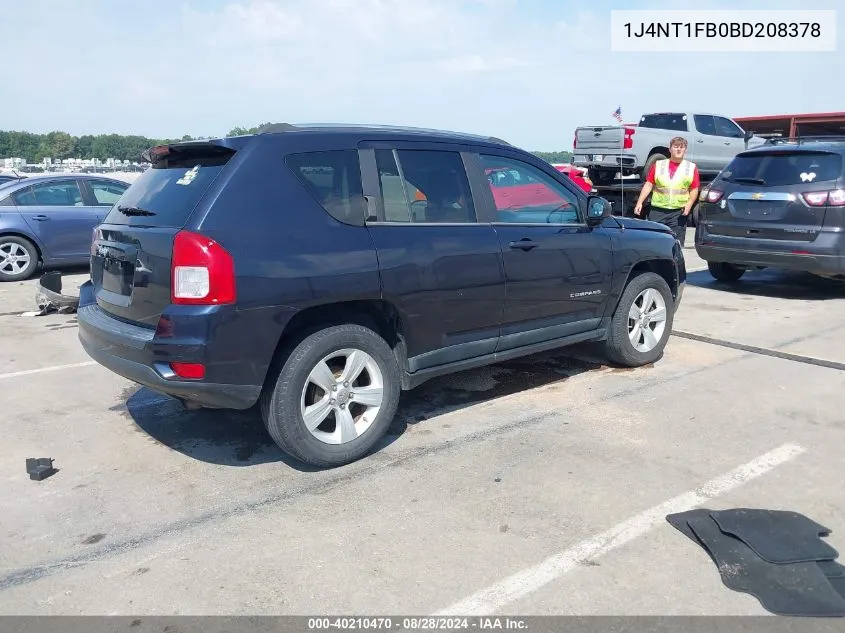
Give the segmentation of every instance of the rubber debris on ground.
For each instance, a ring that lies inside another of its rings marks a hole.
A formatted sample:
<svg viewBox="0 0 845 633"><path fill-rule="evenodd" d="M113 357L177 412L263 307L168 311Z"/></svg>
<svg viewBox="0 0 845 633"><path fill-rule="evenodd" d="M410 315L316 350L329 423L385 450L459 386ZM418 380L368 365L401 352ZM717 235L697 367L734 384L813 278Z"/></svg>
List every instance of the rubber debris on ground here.
<svg viewBox="0 0 845 633"><path fill-rule="evenodd" d="M42 316L54 311L63 314L72 314L78 310L79 302L79 297L62 294L62 276L60 271L51 271L40 277L36 291L36 304L38 308L38 312L25 313L25 316Z"/></svg>

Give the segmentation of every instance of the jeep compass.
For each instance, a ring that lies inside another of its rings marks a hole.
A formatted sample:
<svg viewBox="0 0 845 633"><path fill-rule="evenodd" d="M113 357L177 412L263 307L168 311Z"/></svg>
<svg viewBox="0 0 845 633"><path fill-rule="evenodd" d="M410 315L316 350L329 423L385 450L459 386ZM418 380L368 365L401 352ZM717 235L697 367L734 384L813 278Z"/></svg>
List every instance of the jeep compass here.
<svg viewBox="0 0 845 633"><path fill-rule="evenodd" d="M400 394L431 378L586 341L602 342L610 360L632 368L656 361L665 349L686 277L682 249L668 228L648 221L612 217L607 201L591 196L545 161L496 138L413 128L273 124L252 135L153 147L144 156L152 166L123 194L94 232L91 248L91 279L82 286L78 313L80 341L87 353L103 366L149 389L181 400L188 407L259 409L271 437L282 449L302 461L322 467L340 466L365 456L386 432L395 414Z"/></svg>

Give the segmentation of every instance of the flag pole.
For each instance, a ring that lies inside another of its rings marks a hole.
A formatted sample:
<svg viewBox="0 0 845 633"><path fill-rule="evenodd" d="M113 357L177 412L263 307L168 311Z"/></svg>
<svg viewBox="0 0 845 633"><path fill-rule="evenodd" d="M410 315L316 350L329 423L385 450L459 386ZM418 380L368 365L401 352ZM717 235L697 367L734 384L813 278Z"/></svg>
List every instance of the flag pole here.
<svg viewBox="0 0 845 633"><path fill-rule="evenodd" d="M622 161L620 155L620 169L621 193L621 207L623 219L625 216L625 209L624 186L624 179L622 171ZM621 126L624 120L622 116L621 109L621 104L618 109L619 117L618 121ZM623 150L624 148L624 138L625 136L623 127Z"/></svg>

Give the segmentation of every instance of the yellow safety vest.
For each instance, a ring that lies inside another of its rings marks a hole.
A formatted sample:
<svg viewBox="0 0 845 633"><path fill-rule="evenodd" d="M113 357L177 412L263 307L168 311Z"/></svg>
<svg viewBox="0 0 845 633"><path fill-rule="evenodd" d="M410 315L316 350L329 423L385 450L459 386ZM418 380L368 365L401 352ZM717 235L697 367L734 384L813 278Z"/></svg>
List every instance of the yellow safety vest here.
<svg viewBox="0 0 845 633"><path fill-rule="evenodd" d="M695 165L692 161L683 160L678 166L672 179L669 174L669 158L655 162L655 181L651 201L651 206L667 209L681 209L688 203L690 196L690 187L694 179Z"/></svg>

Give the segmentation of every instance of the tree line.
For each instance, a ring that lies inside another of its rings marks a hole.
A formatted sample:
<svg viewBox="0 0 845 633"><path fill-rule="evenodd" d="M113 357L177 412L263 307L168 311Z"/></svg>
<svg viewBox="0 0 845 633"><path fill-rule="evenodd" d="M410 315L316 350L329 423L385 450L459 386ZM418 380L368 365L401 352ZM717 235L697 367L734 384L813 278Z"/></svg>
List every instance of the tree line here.
<svg viewBox="0 0 845 633"><path fill-rule="evenodd" d="M70 158L107 160L111 158L133 162L139 162L144 151L153 146L183 141L200 140L207 137L196 137L185 135L178 139L159 139L136 135L107 134L74 136L62 131L54 131L44 134L39 134L21 131L0 131L0 158L22 158L31 164L40 163L47 157L51 158L54 162ZM564 151L550 152L533 152L533 154L550 163L569 162L572 156L571 152ZM248 127L237 126L231 129L225 136L234 136L254 133L262 126Z"/></svg>

